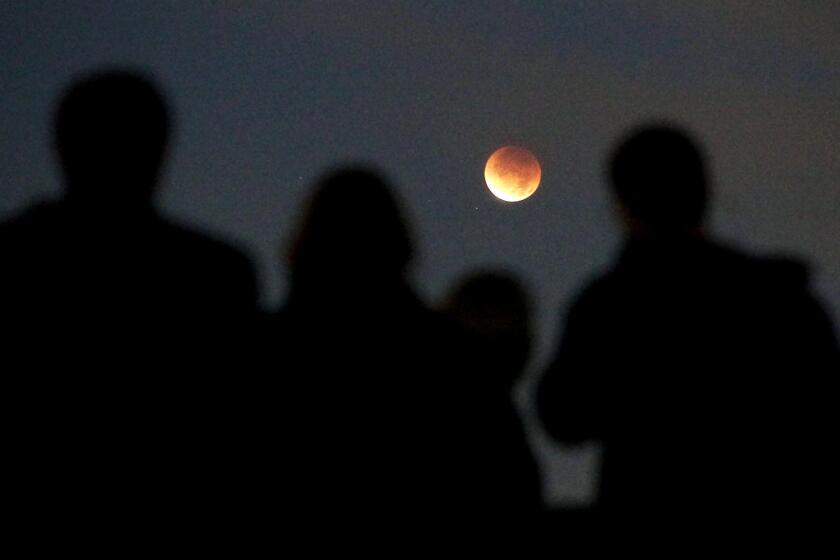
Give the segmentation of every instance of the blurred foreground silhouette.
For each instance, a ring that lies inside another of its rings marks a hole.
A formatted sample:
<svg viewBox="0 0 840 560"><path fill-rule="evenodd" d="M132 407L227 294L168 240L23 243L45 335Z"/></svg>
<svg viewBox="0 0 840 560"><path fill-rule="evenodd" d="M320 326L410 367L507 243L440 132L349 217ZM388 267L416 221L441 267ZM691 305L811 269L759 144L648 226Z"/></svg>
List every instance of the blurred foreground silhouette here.
<svg viewBox="0 0 840 560"><path fill-rule="evenodd" d="M126 522L152 518L163 527L197 522L195 513L223 501L225 483L219 476L232 464L225 443L236 403L229 370L240 358L239 335L255 314L256 292L251 266L244 256L227 245L171 223L154 209L153 200L168 140L170 118L166 104L153 83L138 73L116 70L89 75L73 85L62 100L55 117L56 148L64 173L66 192L61 200L37 204L0 226L1 294L6 348L18 374L12 376L14 401L10 408L16 432L6 462L14 474L13 502L22 520L29 514L82 523Z"/></svg>
<svg viewBox="0 0 840 560"><path fill-rule="evenodd" d="M440 486L447 476L446 455L436 450L447 445L445 399L447 378L443 361L444 338L440 319L423 305L407 281L406 272L414 250L400 208L385 180L371 169L349 167L332 172L318 183L288 251L290 288L285 306L272 320L269 347L282 341L283 351L274 358L288 381L284 389L295 399L288 404L297 425L292 438L299 484L297 499L309 516L333 512L347 523L362 510L380 520L397 513L437 511L448 507L447 490Z"/></svg>
<svg viewBox="0 0 840 560"><path fill-rule="evenodd" d="M647 536L656 536L668 526L711 536L724 527L791 528L795 522L819 525L818 506L829 494L836 475L830 447L834 403L828 396L830 378L839 372L837 348L829 321L809 290L805 266L793 260L751 257L712 241L702 232L708 192L705 162L698 148L684 132L667 124L636 129L620 143L610 162L610 177L627 236L625 247L613 269L590 284L572 305L558 350L538 389L538 410L545 427L554 438L569 445L595 439L603 442L604 453L597 507L602 521L615 522L614 527L647 528Z"/></svg>
<svg viewBox="0 0 840 560"><path fill-rule="evenodd" d="M531 356L532 338L530 303L524 288L515 278L504 272L483 272L468 276L449 293L445 307L454 333L453 352L454 359L449 385L459 401L452 428L460 430L459 464L472 494L469 498L481 515L495 519L526 518L542 510L540 475L528 442L522 421L515 406L513 392Z"/></svg>

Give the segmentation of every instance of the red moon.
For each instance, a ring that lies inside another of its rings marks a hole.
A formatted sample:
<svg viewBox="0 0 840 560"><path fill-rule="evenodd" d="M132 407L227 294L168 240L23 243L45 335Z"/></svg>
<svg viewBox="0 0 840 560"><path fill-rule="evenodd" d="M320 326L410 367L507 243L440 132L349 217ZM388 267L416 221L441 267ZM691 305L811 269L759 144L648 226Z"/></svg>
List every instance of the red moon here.
<svg viewBox="0 0 840 560"><path fill-rule="evenodd" d="M486 184L493 195L502 200L509 202L518 202L531 196L539 186L541 178L541 168L537 159L529 150L516 146L505 146L495 151L487 161L484 172Z"/></svg>

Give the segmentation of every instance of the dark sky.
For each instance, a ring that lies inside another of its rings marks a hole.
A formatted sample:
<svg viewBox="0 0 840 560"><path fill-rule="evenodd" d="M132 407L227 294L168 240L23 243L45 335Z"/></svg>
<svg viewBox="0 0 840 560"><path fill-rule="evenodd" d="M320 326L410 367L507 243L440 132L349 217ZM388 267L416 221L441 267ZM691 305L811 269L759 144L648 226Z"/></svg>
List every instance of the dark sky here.
<svg viewBox="0 0 840 560"><path fill-rule="evenodd" d="M309 185L324 169L347 160L378 163L396 183L414 224L420 255L415 271L419 290L432 301L465 271L488 264L516 270L528 284L537 305L540 346L537 363L544 360L561 327L560 312L577 289L612 257L618 244L601 172L605 155L622 130L648 117L668 117L692 128L710 151L716 191L712 220L713 232L746 248L803 255L814 265L814 283L840 323L840 33L840 4L833 2L773 2L754 0L611 2L331 2L25 1L0 4L0 217L10 216L35 199L59 192L60 181L50 148L50 113L64 85L78 73L106 64L134 64L154 71L177 112L176 137L161 202L170 213L247 246L261 270L266 304L278 303L285 287L276 256L282 239L287 236ZM491 152L503 144L522 144L537 154L543 169L543 185L531 199L512 205L495 200L483 185L483 164ZM541 446L556 475L549 487L556 496L583 497L589 453L554 455Z"/></svg>

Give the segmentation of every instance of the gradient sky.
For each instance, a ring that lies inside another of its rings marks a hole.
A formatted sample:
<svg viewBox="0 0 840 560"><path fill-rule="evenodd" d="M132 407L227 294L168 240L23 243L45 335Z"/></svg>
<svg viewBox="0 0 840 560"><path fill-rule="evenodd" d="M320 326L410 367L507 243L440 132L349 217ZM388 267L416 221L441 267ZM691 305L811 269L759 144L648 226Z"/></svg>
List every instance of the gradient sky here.
<svg viewBox="0 0 840 560"><path fill-rule="evenodd" d="M280 302L286 285L276 255L313 180L325 169L341 162L361 160L377 164L393 179L413 221L420 255L415 271L418 289L433 302L464 272L488 264L518 271L534 295L539 331L538 370L560 332L563 307L588 278L609 263L619 244L602 175L604 156L624 129L645 119L664 117L685 123L705 144L710 154L716 190L711 230L748 249L798 254L813 263L814 284L840 324L840 3L740 0L612 2L331 2L21 1L0 4L0 218L14 214L34 200L60 192L60 179L50 148L50 114L61 89L80 72L105 65L126 64L147 68L157 76L176 110L175 140L160 201L166 210L188 222L233 239L249 250L260 270L267 306ZM495 200L483 184L483 165L490 153L503 144L521 144L532 150L542 163L543 185L531 199L512 205ZM554 452L536 433L552 497L585 498L593 452Z"/></svg>

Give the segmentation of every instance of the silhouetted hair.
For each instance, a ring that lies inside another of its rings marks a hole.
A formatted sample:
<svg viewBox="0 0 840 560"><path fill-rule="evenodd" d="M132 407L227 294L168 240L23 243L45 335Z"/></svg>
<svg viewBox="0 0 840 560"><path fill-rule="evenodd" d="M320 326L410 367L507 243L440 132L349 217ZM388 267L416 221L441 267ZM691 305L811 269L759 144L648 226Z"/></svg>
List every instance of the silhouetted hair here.
<svg viewBox="0 0 840 560"><path fill-rule="evenodd" d="M64 171L69 196L100 201L117 201L135 203L148 201L157 181L167 141L170 117L165 101L152 81L140 73L130 70L115 69L102 71L84 77L72 84L60 102L55 119L56 146Z"/></svg>
<svg viewBox="0 0 840 560"><path fill-rule="evenodd" d="M413 251L409 233L398 204L387 181L376 171L363 167L345 167L332 172L318 182L289 253L291 268L297 272L340 270L349 275L362 276L373 276L401 274L412 257Z"/></svg>
<svg viewBox="0 0 840 560"><path fill-rule="evenodd" d="M619 200L633 216L647 226L655 228L679 228L699 225L704 217L708 197L707 176L703 154L698 146L686 132L671 124L657 124L635 128L618 144L609 161L609 172L612 187Z"/></svg>

